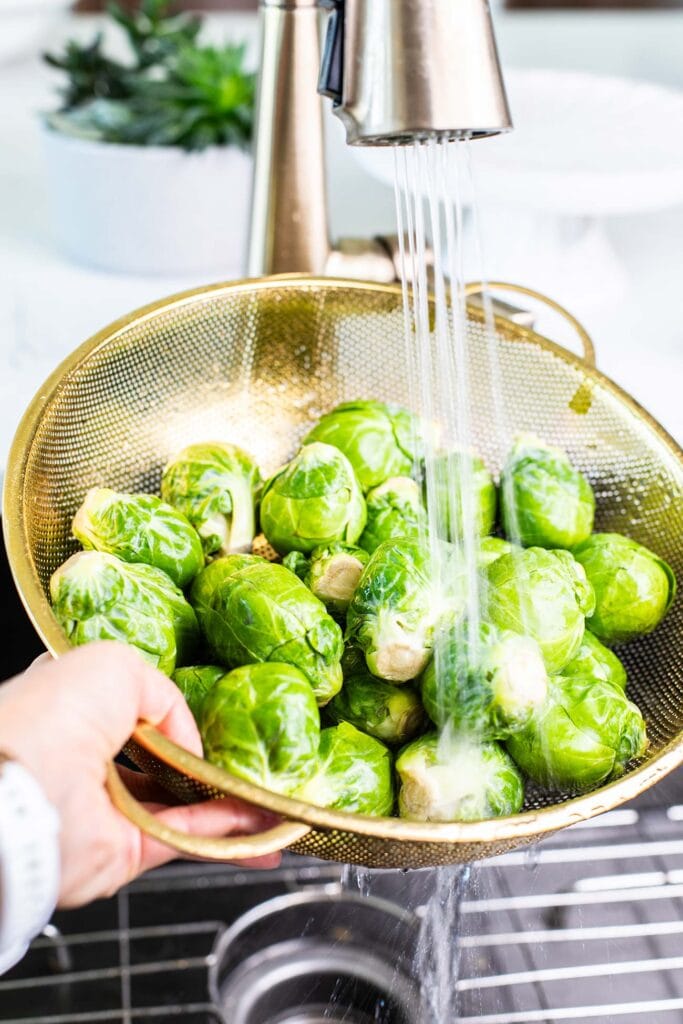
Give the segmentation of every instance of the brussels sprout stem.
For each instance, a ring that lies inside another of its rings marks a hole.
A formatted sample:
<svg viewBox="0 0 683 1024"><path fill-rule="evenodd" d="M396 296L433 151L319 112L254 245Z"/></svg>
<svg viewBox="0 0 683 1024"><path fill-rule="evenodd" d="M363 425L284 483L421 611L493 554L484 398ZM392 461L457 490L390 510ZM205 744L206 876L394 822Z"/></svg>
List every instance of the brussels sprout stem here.
<svg viewBox="0 0 683 1024"><path fill-rule="evenodd" d="M246 480L236 481L231 490L232 513L227 541L227 545L222 545L221 554L251 552L255 529L253 501L250 481ZM218 530L219 536L223 534L223 530Z"/></svg>
<svg viewBox="0 0 683 1024"><path fill-rule="evenodd" d="M540 707L547 695L548 679L543 662L536 645L520 643L510 656L507 663L499 675L496 696L499 703L504 709L514 709L527 706Z"/></svg>
<svg viewBox="0 0 683 1024"><path fill-rule="evenodd" d="M199 525L198 532L201 538L205 540L217 536L220 538L220 546L217 552L218 555L226 555L230 553L230 528L227 518L223 515L217 514L208 518ZM245 547L244 551L248 551Z"/></svg>
<svg viewBox="0 0 683 1024"><path fill-rule="evenodd" d="M425 667L429 657L429 653L425 646L424 639L406 632L395 617L379 612L376 649L367 655L368 666L373 673L381 678L394 682L403 682L416 678Z"/></svg>
<svg viewBox="0 0 683 1024"><path fill-rule="evenodd" d="M364 565L356 558L350 554L340 553L329 560L322 575L315 582L313 592L321 598L330 601L349 602L357 587Z"/></svg>

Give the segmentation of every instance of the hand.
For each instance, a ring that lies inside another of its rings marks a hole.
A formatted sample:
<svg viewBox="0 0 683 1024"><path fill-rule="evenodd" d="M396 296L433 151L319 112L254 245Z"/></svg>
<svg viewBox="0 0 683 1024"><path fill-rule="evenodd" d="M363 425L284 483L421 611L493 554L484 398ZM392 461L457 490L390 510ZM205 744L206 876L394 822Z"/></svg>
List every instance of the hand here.
<svg viewBox="0 0 683 1024"><path fill-rule="evenodd" d="M113 807L104 784L107 765L129 738L139 719L147 720L180 745L201 757L201 743L197 728L182 695L173 682L144 661L132 648L113 643L98 643L75 649L55 662L41 658L25 673L0 687L0 748L31 772L60 816L61 879L59 905L68 908L110 895L139 874L176 857L175 851L145 836ZM216 836L259 832L275 824L274 816L229 797L188 806L169 806L170 798L146 776L120 769L128 786L139 799L147 799L146 807L169 825L189 833ZM278 854L241 864L263 867L278 866Z"/></svg>

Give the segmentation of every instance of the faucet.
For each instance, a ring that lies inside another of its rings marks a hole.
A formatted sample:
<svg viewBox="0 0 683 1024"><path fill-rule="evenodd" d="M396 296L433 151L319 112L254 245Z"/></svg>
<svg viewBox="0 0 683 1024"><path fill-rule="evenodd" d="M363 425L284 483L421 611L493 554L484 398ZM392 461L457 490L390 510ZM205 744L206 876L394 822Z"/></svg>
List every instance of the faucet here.
<svg viewBox="0 0 683 1024"><path fill-rule="evenodd" d="M398 277L397 239L343 240L333 247L328 231L322 96L330 97L350 145L393 145L436 137L451 139L482 137L508 130L511 124L487 0L260 0L262 46L255 127L254 177L248 266L250 276L297 272L390 282ZM321 6L329 10L327 32L321 53L319 14Z"/></svg>

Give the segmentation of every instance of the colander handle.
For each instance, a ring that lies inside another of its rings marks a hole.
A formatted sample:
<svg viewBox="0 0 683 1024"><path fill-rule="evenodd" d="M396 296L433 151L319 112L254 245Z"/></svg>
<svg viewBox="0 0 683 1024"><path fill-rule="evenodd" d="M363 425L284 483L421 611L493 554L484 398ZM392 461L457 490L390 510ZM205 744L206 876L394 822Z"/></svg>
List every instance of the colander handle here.
<svg viewBox="0 0 683 1024"><path fill-rule="evenodd" d="M256 858L282 850L304 837L311 831L310 826L297 822L284 822L266 831L253 835L223 838L194 836L170 827L160 821L132 795L123 782L113 762L107 771L107 787L113 804L128 820L146 834L180 853L205 860L225 862Z"/></svg>
<svg viewBox="0 0 683 1024"><path fill-rule="evenodd" d="M552 309L564 318L576 332L581 343L583 360L590 368L595 368L595 351L591 337L583 326L571 313L558 303L544 294L525 286L504 282L494 281L480 282L466 283L465 292L468 296L485 292L492 292L496 290L512 292L528 296Z"/></svg>

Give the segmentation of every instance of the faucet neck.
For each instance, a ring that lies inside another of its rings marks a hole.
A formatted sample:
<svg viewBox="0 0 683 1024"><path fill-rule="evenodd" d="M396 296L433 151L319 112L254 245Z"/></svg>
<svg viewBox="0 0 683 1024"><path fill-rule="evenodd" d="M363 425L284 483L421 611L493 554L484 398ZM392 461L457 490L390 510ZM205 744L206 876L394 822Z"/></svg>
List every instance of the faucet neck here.
<svg viewBox="0 0 683 1024"><path fill-rule="evenodd" d="M321 0L260 0L259 6L262 8L276 7L282 9L291 9L289 10L308 8L317 8L321 6Z"/></svg>
<svg viewBox="0 0 683 1024"><path fill-rule="evenodd" d="M254 171L248 268L250 276L296 272L324 274L330 252L327 213L322 103L317 92L320 51L317 0L262 0L260 10L262 41L255 127Z"/></svg>

